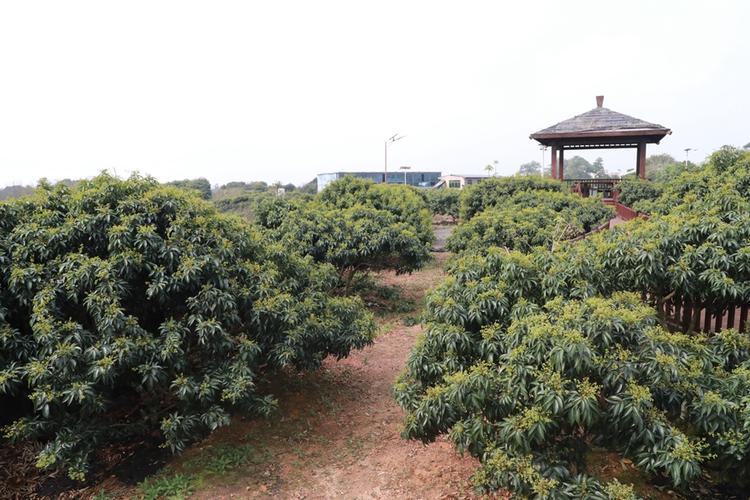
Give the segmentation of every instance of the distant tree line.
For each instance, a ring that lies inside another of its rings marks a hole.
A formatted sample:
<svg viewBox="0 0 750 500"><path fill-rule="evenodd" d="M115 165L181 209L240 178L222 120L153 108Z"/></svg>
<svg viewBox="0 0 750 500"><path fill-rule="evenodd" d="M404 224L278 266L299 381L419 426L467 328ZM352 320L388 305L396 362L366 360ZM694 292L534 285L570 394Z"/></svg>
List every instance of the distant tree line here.
<svg viewBox="0 0 750 500"><path fill-rule="evenodd" d="M19 185L11 185L0 189L0 201L17 198L31 194L35 191L36 187L35 186ZM78 181L65 178L58 183L69 187L75 185ZM46 179L41 179L38 184L49 184Z"/></svg>
<svg viewBox="0 0 750 500"><path fill-rule="evenodd" d="M646 158L646 176L649 181L666 182L678 176L685 171L694 170L698 165L691 162L679 161L669 154L656 154ZM603 160L600 156L591 162L580 156L574 156L564 160L564 177L575 179L600 178L616 178L621 176L605 169ZM537 160L521 164L516 175L528 176L533 175L542 175L542 166ZM551 176L551 171L549 167L544 167L544 176ZM621 177L634 177L635 173L631 171ZM742 148L750 150L750 142Z"/></svg>
<svg viewBox="0 0 750 500"><path fill-rule="evenodd" d="M605 170L603 160L600 156L592 163L580 156L574 156L564 161L564 177L569 178L585 179L588 178L607 178L616 177L616 175ZM542 175L542 165L536 161L533 161L522 164L517 172L518 175ZM544 168L544 176L550 176L551 172L549 168Z"/></svg>

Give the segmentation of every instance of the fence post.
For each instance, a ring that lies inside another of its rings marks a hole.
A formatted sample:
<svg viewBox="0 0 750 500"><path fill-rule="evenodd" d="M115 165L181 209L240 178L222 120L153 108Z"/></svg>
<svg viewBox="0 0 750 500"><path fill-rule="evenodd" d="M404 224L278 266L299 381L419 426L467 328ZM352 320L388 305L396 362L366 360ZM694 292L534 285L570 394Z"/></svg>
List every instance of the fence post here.
<svg viewBox="0 0 750 500"><path fill-rule="evenodd" d="M711 315L710 312L709 308L704 306L700 311L699 314L703 314L704 316L702 331L706 333L710 332Z"/></svg>
<svg viewBox="0 0 750 500"><path fill-rule="evenodd" d="M730 304L729 307L728 315L727 328L728 329L734 328L735 324L735 314L737 306L733 304Z"/></svg>
<svg viewBox="0 0 750 500"><path fill-rule="evenodd" d="M715 323L715 327L714 332L717 333L721 331L722 329L722 323L723 319L724 311L725 310L721 309L717 311Z"/></svg>
<svg viewBox="0 0 750 500"><path fill-rule="evenodd" d="M689 302L685 302L683 305L683 313L682 324L683 332L687 333L689 330L691 325L693 310L692 304Z"/></svg>

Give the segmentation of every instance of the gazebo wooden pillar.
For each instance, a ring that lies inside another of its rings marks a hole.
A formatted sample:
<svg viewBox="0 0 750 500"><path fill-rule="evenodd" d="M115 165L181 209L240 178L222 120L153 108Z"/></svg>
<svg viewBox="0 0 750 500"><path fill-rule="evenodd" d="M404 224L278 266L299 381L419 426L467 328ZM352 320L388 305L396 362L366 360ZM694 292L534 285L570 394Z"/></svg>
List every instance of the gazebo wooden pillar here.
<svg viewBox="0 0 750 500"><path fill-rule="evenodd" d="M637 146L636 174L640 179L645 179L646 161L646 142L640 142Z"/></svg>
<svg viewBox="0 0 750 500"><path fill-rule="evenodd" d="M636 175L642 179L646 178L646 146L650 143L659 143L666 135L671 134L671 130L660 125L651 123L616 112L603 107L603 96L596 96L597 107L587 112L564 121L535 133L529 137L551 148L552 162L552 176L556 179L572 181L583 181L587 179L565 179L564 156L566 150L613 149L631 148L636 150Z"/></svg>
<svg viewBox="0 0 750 500"><path fill-rule="evenodd" d="M561 146L559 149L558 176L559 179L562 180L564 179L564 146Z"/></svg>

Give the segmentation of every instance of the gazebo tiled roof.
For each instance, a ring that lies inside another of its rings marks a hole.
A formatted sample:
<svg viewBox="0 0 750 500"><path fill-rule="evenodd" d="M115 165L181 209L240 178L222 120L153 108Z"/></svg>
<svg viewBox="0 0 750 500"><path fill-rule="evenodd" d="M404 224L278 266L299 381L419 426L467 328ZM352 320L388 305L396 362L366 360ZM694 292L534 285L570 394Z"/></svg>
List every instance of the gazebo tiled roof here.
<svg viewBox="0 0 750 500"><path fill-rule="evenodd" d="M591 110L531 134L530 138L536 140L544 147L552 147L552 173L554 178L563 179L565 150L635 148L637 152L636 174L640 177L645 177L645 165L646 145L660 142L666 135L671 134L671 130L661 125L644 121L603 107L603 96L596 96L597 107Z"/></svg>
<svg viewBox="0 0 750 500"><path fill-rule="evenodd" d="M668 128L636 118L602 107L597 107L587 112L561 122L532 134L531 138L539 138L555 136L562 134L599 134L603 132L617 132L628 131L641 133L645 132L670 133Z"/></svg>

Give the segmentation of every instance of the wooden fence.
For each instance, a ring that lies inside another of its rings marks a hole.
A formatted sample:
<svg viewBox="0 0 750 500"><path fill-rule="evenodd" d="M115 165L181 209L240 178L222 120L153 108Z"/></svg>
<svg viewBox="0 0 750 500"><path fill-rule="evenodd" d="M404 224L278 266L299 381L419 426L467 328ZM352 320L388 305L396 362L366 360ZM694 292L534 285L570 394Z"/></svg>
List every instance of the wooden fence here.
<svg viewBox="0 0 750 500"><path fill-rule="evenodd" d="M749 332L748 317L749 304L732 304L707 307L703 305L698 305L679 299L672 298L661 306L659 313L663 315L670 327L685 332L696 332L713 333L732 328L742 332Z"/></svg>

